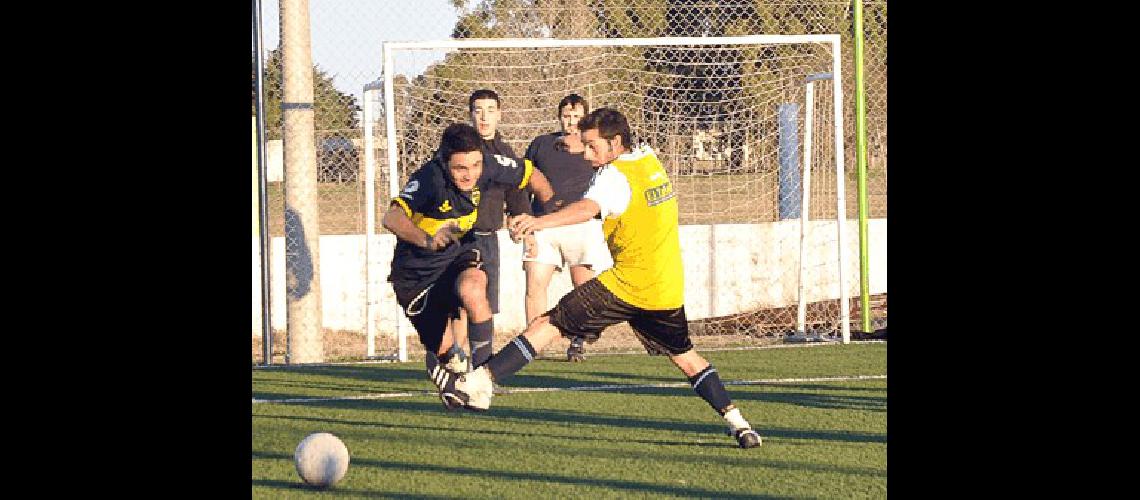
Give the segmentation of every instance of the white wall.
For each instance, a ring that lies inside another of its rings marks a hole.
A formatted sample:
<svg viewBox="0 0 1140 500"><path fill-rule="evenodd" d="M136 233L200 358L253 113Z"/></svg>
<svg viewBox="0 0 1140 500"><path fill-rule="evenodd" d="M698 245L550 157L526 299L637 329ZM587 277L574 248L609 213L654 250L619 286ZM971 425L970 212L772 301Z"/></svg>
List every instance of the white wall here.
<svg viewBox="0 0 1140 500"><path fill-rule="evenodd" d="M266 182L281 182L283 179L283 140L266 140Z"/></svg>
<svg viewBox="0 0 1140 500"><path fill-rule="evenodd" d="M762 307L782 307L796 304L799 252L799 219L761 224L685 225L680 228L685 278L686 313L690 320L726 315ZM329 235L320 237L322 308L325 328L365 331L365 297L364 235ZM806 289L809 301L839 297L835 244L837 233L835 221L814 221L809 224L806 283L820 283ZM500 314L495 316L496 331L519 332L525 327L524 299L525 279L521 264L522 246L511 242L505 231L500 231ZM399 321L400 328L413 333L412 327L401 314L387 279L395 240L392 235L374 235L370 255L374 271L369 278L377 335L392 335ZM886 219L868 220L870 294L887 293ZM272 238L270 255L272 320L275 329L283 329L286 321L284 237ZM859 289L858 232L855 220L845 226L848 295L857 300ZM261 335L258 241L255 234L253 269L253 336ZM548 305L552 306L571 289L568 272L556 273L548 292Z"/></svg>

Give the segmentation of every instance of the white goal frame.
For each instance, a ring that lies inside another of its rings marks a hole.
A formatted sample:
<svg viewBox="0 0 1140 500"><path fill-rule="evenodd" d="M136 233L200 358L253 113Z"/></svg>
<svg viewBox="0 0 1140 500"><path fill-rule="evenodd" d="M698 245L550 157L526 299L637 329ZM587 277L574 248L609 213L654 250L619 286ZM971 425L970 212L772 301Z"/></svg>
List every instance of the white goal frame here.
<svg viewBox="0 0 1140 500"><path fill-rule="evenodd" d="M416 50L479 48L531 48L720 45L795 44L813 43L830 45L832 58L831 79L833 84L834 136L836 175L838 250L841 332L843 344L850 343L850 310L847 286L847 264L845 255L846 205L844 189L843 93L840 34L806 34L802 35L757 35L718 37L591 38L583 39L517 38L481 39L454 39L427 41L383 42L383 99L387 146L387 165L396 167L398 155L396 137L393 58L397 50ZM367 253L375 239L376 204L374 142L371 131L371 106L365 104L365 168L366 230L365 259L367 276L378 276ZM375 358L376 301L373 296L366 299L366 327L369 358ZM810 150L804 150L804 193L801 214L801 250L808 214L807 184L810 178ZM802 284L802 275L805 264L802 257L799 264L801 280L798 304L797 334L802 334L805 303ZM408 359L406 328L397 327L398 351L396 358L402 362ZM394 197L399 195L399 175L389 175L389 196ZM808 99L805 111L810 119L812 101ZM805 139L805 148L811 143Z"/></svg>

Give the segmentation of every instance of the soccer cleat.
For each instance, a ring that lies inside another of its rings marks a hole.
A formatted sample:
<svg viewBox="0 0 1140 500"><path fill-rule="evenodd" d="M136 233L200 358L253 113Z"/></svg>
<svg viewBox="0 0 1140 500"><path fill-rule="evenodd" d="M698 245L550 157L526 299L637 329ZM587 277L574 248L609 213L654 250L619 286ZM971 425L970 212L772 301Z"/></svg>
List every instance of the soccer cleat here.
<svg viewBox="0 0 1140 500"><path fill-rule="evenodd" d="M489 409L491 399L493 395L493 383L490 377L490 373L484 365L458 378L455 382L454 386L456 391L465 395L467 398L464 408L476 411L485 411Z"/></svg>
<svg viewBox="0 0 1140 500"><path fill-rule="evenodd" d="M735 431L735 436L738 442L739 447L746 449L761 446L762 440L757 432L750 428L744 428Z"/></svg>
<svg viewBox="0 0 1140 500"><path fill-rule="evenodd" d="M470 399L468 395L456 390L457 375L450 372L443 365L437 365L430 374L430 378L437 387L442 402L446 410L453 411L464 407Z"/></svg>
<svg viewBox="0 0 1140 500"><path fill-rule="evenodd" d="M467 400L463 398L464 395L452 392L440 392L440 398L446 410L450 411L454 411L464 407L467 403Z"/></svg>
<svg viewBox="0 0 1140 500"><path fill-rule="evenodd" d="M572 362L581 362L585 361L585 357L583 353L583 345L584 339L581 337L577 337L572 340L567 352L567 361Z"/></svg>

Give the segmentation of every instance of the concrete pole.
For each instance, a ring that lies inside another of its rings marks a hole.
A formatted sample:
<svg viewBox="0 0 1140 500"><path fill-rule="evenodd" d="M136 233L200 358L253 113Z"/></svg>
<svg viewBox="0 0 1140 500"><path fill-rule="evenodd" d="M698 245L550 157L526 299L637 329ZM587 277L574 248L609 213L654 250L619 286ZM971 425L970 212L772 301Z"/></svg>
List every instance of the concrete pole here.
<svg viewBox="0 0 1140 500"><path fill-rule="evenodd" d="M282 101L285 190L285 223L288 351L286 357L286 364L318 363L324 361L319 266L319 245L318 192L314 130L313 73L308 0L281 0L281 41L283 56L283 97Z"/></svg>

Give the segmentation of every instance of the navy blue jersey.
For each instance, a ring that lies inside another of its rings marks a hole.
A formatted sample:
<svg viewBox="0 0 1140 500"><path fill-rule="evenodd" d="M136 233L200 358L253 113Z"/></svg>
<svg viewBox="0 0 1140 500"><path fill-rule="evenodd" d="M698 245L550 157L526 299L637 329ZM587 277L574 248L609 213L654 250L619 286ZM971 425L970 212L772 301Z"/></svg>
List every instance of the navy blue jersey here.
<svg viewBox="0 0 1140 500"><path fill-rule="evenodd" d="M495 183L518 187L526 185L534 168L530 163L517 159L485 155L483 165L485 175L481 175L474 188L469 192L463 192L454 183L444 164L436 159L432 159L411 175L403 190L391 202L400 206L415 225L429 234L434 234L448 222L456 222L460 230L456 237L461 237L471 230L478 216L478 208L483 190ZM453 244L439 251L434 251L397 239L389 279L395 288L418 293L436 280L461 251L460 245Z"/></svg>
<svg viewBox="0 0 1140 500"><path fill-rule="evenodd" d="M506 206L506 211L513 215L528 212L529 199L517 183L500 183L490 182L490 178L495 174L495 168L488 168L488 162L502 163L506 165L512 162L517 165L522 165L525 161L518 157L510 146L501 139L501 135L497 133L493 140L482 140L482 150L484 157L484 170L480 178L480 183L487 182L480 201L479 214L473 227L474 231L485 232L495 231L503 227L504 211L504 202Z"/></svg>
<svg viewBox="0 0 1140 500"><path fill-rule="evenodd" d="M554 197L546 205L553 210L582 199L583 195L589 187L594 174L594 169L589 161L584 158L584 153L572 153L566 150L559 140L563 133L557 132L536 137L527 148L525 158L533 162L535 168L541 171L548 180L554 192ZM532 203L532 210L537 216L547 212L536 198Z"/></svg>

